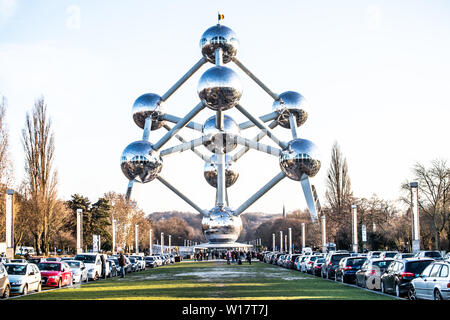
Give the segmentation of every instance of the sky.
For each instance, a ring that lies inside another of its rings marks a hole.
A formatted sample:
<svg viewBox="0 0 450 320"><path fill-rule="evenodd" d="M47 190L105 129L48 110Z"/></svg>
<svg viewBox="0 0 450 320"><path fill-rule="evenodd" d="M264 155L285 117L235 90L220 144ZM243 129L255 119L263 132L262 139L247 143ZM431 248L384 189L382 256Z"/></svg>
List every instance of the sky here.
<svg viewBox="0 0 450 320"><path fill-rule="evenodd" d="M141 139L142 131L132 120L131 108L135 99L144 93L164 93L201 58L199 40L205 30L217 23L217 11L225 15L223 24L235 30L240 42L237 57L274 92L297 91L308 100L309 119L298 130L300 137L313 141L321 151L322 169L312 180L323 204L332 144L337 141L348 163L353 193L357 197L377 196L394 201L401 195L400 184L412 177L411 168L417 161L428 165L432 159L449 159L450 79L450 4L446 1L213 1L105 1L0 0L0 94L8 98L7 121L10 137L10 157L13 162L16 187L24 177L24 156L21 137L26 115L40 96L45 98L56 141L55 167L58 171L60 199L69 199L72 194L79 193L95 201L109 190L124 194L128 182L120 170L120 154L129 143ZM203 209L214 207L215 191L203 178L203 162L190 151L164 158L162 175ZM280 171L277 157L251 151L235 164L241 176L228 191L231 207L235 209ZM286 178L250 207L247 212L281 213L284 204L287 211L307 208L300 183ZM144 185L135 184L132 196L145 212L173 210L195 211L157 180ZM165 106L168 113L182 117L198 103L197 84L200 77L212 64L204 66L168 100ZM257 117L271 112L273 100L238 68L229 63L241 78L244 89L240 104ZM292 138L289 130L276 127L275 134L287 141ZM206 109L193 120L202 123L214 113ZM226 113L239 122L246 121L240 113L233 109ZM150 141L155 143L165 132L161 130L151 132ZM180 132L187 139L198 137L189 128ZM258 132L250 128L242 134L251 138ZM273 144L267 137L262 143ZM167 146L178 144L174 139Z"/></svg>

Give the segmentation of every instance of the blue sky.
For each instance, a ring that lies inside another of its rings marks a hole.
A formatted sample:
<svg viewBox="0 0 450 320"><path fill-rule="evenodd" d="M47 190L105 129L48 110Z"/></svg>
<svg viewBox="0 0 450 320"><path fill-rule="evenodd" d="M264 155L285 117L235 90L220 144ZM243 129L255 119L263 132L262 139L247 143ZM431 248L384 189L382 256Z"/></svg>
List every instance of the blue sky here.
<svg viewBox="0 0 450 320"><path fill-rule="evenodd" d="M26 112L31 110L35 99L43 95L47 102L56 138L56 165L59 173L60 197L66 199L73 193L81 193L94 200L108 191L125 192L127 182L119 167L120 154L126 145L141 138L142 131L133 123L130 107L138 96L147 92L162 94L201 57L198 43L202 33L217 22L217 11L225 15L224 23L236 32L240 41L238 58L274 92L293 90L305 95L310 107L308 120L299 130L300 136L314 141L322 151L322 169L313 181L323 196L332 143L338 141L348 162L354 195L369 198L373 193L394 201L400 194L400 184L411 175L411 167L417 161L427 163L436 158L450 159L448 124L450 105L450 6L448 1L109 1L49 1L0 0L0 94L6 96L9 104L7 115L17 185L23 176L23 152L20 140ZM162 174L204 209L213 207L215 190L203 180L203 162L190 152L165 158ZM279 171L278 159L253 151L236 163L241 177L229 191L231 206L236 208ZM285 179L247 211L281 212L284 202L288 211L306 207L299 183ZM157 181L135 187L133 195L145 212L170 209L193 210ZM196 88L199 77L209 67L205 66L167 101L167 112L181 117L198 103ZM241 77L245 88L241 103L256 116L271 112L272 99L234 66L229 64ZM277 128L276 134L289 141L290 131ZM194 119L201 123L213 114L207 110ZM153 131L150 140L155 143L164 131ZM229 114L239 122L244 120L238 112L230 110ZM194 138L193 134L186 128L182 135ZM249 131L248 136L253 136L257 131Z"/></svg>

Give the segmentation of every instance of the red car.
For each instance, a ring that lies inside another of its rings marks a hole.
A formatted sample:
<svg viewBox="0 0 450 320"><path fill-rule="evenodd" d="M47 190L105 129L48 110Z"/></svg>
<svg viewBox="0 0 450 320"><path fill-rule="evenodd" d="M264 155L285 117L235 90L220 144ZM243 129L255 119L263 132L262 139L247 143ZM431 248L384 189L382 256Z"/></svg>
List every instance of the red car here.
<svg viewBox="0 0 450 320"><path fill-rule="evenodd" d="M47 261L49 262L42 262L37 265L41 273L42 286L59 287L59 288L65 285L71 285L73 277L72 272L69 266L64 262Z"/></svg>

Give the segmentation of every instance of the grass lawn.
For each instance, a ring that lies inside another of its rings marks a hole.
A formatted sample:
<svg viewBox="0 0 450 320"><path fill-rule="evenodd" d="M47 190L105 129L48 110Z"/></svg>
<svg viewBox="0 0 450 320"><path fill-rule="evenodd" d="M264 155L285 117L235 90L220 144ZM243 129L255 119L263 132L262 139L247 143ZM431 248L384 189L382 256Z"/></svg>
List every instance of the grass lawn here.
<svg viewBox="0 0 450 320"><path fill-rule="evenodd" d="M390 300L395 299L368 291L325 280L293 270L289 270L259 262L255 262L250 265L246 263L242 265L229 265L221 261L211 261L207 262L184 262L130 274L123 278L118 277L89 283L69 288L34 294L18 298L26 300L113 300L140 299L161 300L184 299L258 299L281 300L292 299L337 300L343 299L350 300Z"/></svg>

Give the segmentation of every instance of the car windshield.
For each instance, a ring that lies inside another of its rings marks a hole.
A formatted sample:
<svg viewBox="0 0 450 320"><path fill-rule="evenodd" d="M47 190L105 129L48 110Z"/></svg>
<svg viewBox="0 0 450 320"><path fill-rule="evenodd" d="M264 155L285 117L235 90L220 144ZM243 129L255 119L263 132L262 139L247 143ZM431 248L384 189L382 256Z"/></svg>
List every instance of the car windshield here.
<svg viewBox="0 0 450 320"><path fill-rule="evenodd" d="M405 271L408 272L410 272L416 274L421 274L426 267L434 261L430 260L428 261L418 261L408 262L406 265Z"/></svg>
<svg viewBox="0 0 450 320"><path fill-rule="evenodd" d="M40 263L39 262L38 267L40 270L51 271L60 271L61 269L61 264L57 263Z"/></svg>
<svg viewBox="0 0 450 320"><path fill-rule="evenodd" d="M145 260L149 260L153 261L155 259L152 257L146 257Z"/></svg>
<svg viewBox="0 0 450 320"><path fill-rule="evenodd" d="M373 257L371 258L375 258L380 256L381 252L373 252L371 256Z"/></svg>
<svg viewBox="0 0 450 320"><path fill-rule="evenodd" d="M76 260L83 261L85 263L95 263L95 256L93 255L76 255L74 259Z"/></svg>
<svg viewBox="0 0 450 320"><path fill-rule="evenodd" d="M319 257L315 256L311 256L313 257L310 257L310 261L314 261Z"/></svg>
<svg viewBox="0 0 450 320"><path fill-rule="evenodd" d="M380 260L378 261L374 261L372 262L373 266L377 266L381 268L386 268L391 264L393 260Z"/></svg>
<svg viewBox="0 0 450 320"><path fill-rule="evenodd" d="M75 268L80 268L80 266L81 262L77 261L66 261L66 263L70 266L68 267Z"/></svg>
<svg viewBox="0 0 450 320"><path fill-rule="evenodd" d="M323 258L319 258L318 260L317 258L316 264L320 263L324 263L325 259Z"/></svg>
<svg viewBox="0 0 450 320"><path fill-rule="evenodd" d="M440 258L441 256L439 252L432 251L434 252L426 252L425 255L427 257L434 257L432 258L438 257Z"/></svg>
<svg viewBox="0 0 450 320"><path fill-rule="evenodd" d="M386 254L385 252L385 257L389 257L389 258L393 257L398 253L394 252L387 252Z"/></svg>
<svg viewBox="0 0 450 320"><path fill-rule="evenodd" d="M9 275L25 275L26 273L26 265L12 265L10 264L5 266Z"/></svg>
<svg viewBox="0 0 450 320"><path fill-rule="evenodd" d="M132 257L129 258L130 262L134 263L135 261L136 263L136 259Z"/></svg>
<svg viewBox="0 0 450 320"><path fill-rule="evenodd" d="M403 254L400 256L404 259L407 258L411 258L415 255L411 253L412 254Z"/></svg>
<svg viewBox="0 0 450 320"><path fill-rule="evenodd" d="M347 266L359 266L363 264L367 259L363 258L357 258L353 259L348 259L347 262Z"/></svg>

